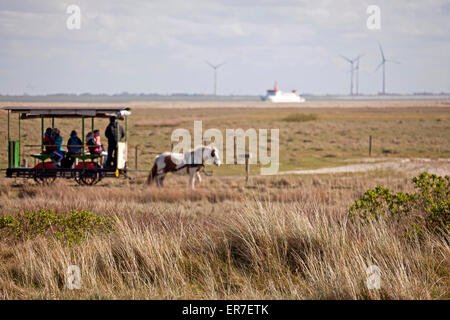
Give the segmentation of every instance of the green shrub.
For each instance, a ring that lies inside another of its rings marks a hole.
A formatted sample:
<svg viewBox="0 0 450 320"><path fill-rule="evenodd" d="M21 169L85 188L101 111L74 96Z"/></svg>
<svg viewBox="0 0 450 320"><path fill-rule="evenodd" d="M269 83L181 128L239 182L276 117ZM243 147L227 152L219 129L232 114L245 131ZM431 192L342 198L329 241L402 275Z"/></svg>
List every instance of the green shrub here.
<svg viewBox="0 0 450 320"><path fill-rule="evenodd" d="M66 214L58 214L53 212L53 210L39 210L39 211L20 213L17 217L5 216L0 216L0 239L7 240L21 241L34 238L38 236L49 237L53 237L70 245L78 243L90 235L98 233L107 233L113 230L114 222L111 218L107 217L98 216L91 212L83 210L79 211L73 210Z"/></svg>
<svg viewBox="0 0 450 320"><path fill-rule="evenodd" d="M418 191L417 194L420 206L426 211L425 220L425 225L430 229L434 231L446 230L448 233L450 230L450 177L448 176L442 177L425 173L423 173L412 179L413 183Z"/></svg>
<svg viewBox="0 0 450 320"><path fill-rule="evenodd" d="M309 114L299 113L293 113L295 114L291 114L284 118L283 117L283 121L294 122L303 122L308 121L317 120L318 117L317 114L312 114L314 113Z"/></svg>
<svg viewBox="0 0 450 320"><path fill-rule="evenodd" d="M409 234L419 234L426 229L436 234L448 235L450 231L450 176L441 177L423 172L418 176L411 179L415 186L415 192L410 194L401 192L395 193L386 188L379 186L371 190L366 191L349 209L349 215L354 218L358 218L365 221L384 219L387 221L396 223L404 227Z"/></svg>

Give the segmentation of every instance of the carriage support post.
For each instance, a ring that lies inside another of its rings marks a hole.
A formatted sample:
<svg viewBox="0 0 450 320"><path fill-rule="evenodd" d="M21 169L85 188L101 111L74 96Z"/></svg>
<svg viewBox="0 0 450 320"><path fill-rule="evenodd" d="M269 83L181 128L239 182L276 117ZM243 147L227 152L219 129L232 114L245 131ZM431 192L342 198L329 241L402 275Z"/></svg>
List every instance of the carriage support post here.
<svg viewBox="0 0 450 320"><path fill-rule="evenodd" d="M116 173L117 175L118 161L118 151L119 133L119 127L120 125L118 121L117 121L116 122L116 130L115 134L116 138L115 155L115 165ZM116 117L116 121L117 119Z"/></svg>
<svg viewBox="0 0 450 320"><path fill-rule="evenodd" d="M124 120L125 122L125 142L127 142L127 127L128 129L127 122L127 118L126 116Z"/></svg>
<svg viewBox="0 0 450 320"><path fill-rule="evenodd" d="M44 117L45 116L41 115L41 154L43 154L44 150ZM42 171L45 172L44 158L42 158Z"/></svg>
<svg viewBox="0 0 450 320"><path fill-rule="evenodd" d="M20 163L23 162L19 159L21 159L21 121L20 117L21 115L19 112L18 121L18 135L19 147L18 151L19 165L20 167Z"/></svg>
<svg viewBox="0 0 450 320"><path fill-rule="evenodd" d="M10 140L10 110L8 110L8 115L7 119L8 127L8 143Z"/></svg>
<svg viewBox="0 0 450 320"><path fill-rule="evenodd" d="M84 174L85 166L85 159L84 154L85 156L85 150L84 146L85 142L85 118L83 114L82 116L82 150L83 160L82 158L83 166L83 172Z"/></svg>

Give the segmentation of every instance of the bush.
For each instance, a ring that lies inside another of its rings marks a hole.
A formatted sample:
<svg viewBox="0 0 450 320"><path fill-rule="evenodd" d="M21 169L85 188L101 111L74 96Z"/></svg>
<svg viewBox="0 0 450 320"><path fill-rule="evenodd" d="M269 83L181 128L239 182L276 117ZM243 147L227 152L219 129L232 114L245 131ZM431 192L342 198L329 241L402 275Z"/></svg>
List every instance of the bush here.
<svg viewBox="0 0 450 320"><path fill-rule="evenodd" d="M49 237L53 237L70 245L78 243L90 235L97 233L107 233L113 230L114 222L111 218L98 216L89 211L79 211L73 210L66 214L58 214L53 212L53 210L39 210L39 211L20 213L17 217L5 216L0 216L0 239L5 240L21 241L34 238L38 236Z"/></svg>
<svg viewBox="0 0 450 320"><path fill-rule="evenodd" d="M366 191L349 209L349 215L354 218L358 218L364 221L377 220L382 219L402 225L410 235L413 234L420 235L425 229L437 234L444 235L448 235L450 231L450 176L441 177L423 172L418 176L411 179L415 186L416 191L410 194L401 192L395 193L386 188L379 186L371 190Z"/></svg>
<svg viewBox="0 0 450 320"><path fill-rule="evenodd" d="M296 113L292 114L291 114L284 118L283 119L284 121L293 122L303 122L308 121L317 120L318 117L317 114L313 114Z"/></svg>

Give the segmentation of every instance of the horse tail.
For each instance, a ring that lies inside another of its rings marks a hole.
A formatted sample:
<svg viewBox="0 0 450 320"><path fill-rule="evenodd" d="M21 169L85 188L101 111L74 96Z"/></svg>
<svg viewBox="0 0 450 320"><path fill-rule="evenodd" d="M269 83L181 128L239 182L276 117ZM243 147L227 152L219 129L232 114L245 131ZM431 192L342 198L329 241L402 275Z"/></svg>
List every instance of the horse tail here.
<svg viewBox="0 0 450 320"><path fill-rule="evenodd" d="M156 160L155 162L150 173L149 174L147 181L147 184L151 184L155 177L156 177L157 173L157 165Z"/></svg>

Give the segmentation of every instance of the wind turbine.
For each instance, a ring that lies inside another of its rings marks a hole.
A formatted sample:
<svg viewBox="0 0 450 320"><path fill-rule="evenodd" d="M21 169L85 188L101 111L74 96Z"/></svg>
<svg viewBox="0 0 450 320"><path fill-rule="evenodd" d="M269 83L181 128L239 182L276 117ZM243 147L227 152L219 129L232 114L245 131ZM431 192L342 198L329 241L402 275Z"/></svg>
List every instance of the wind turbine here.
<svg viewBox="0 0 450 320"><path fill-rule="evenodd" d="M220 63L222 64L214 65L209 62L210 61L205 61L208 65L214 69L214 96L218 95L217 94L217 69L225 64L226 64L226 62Z"/></svg>
<svg viewBox="0 0 450 320"><path fill-rule="evenodd" d="M343 59L350 63L350 95L353 95L353 78L354 66L353 66L356 59L350 59L342 55L340 55Z"/></svg>
<svg viewBox="0 0 450 320"><path fill-rule="evenodd" d="M398 64L400 63L398 62L393 60L389 60L385 58L383 50L380 44L379 43L380 54L381 52L382 61L377 67L374 72L376 72L382 65L382 94L385 95L385 65L387 61L392 62Z"/></svg>
<svg viewBox="0 0 450 320"><path fill-rule="evenodd" d="M359 54L357 58L355 58L356 64L355 69L356 73L355 77L356 89L356 95L359 95L359 66L360 58L364 56L366 54Z"/></svg>
<svg viewBox="0 0 450 320"><path fill-rule="evenodd" d="M28 90L33 91L35 91L33 90L37 88L33 85L34 84L28 83L25 88L25 93L26 95Z"/></svg>

